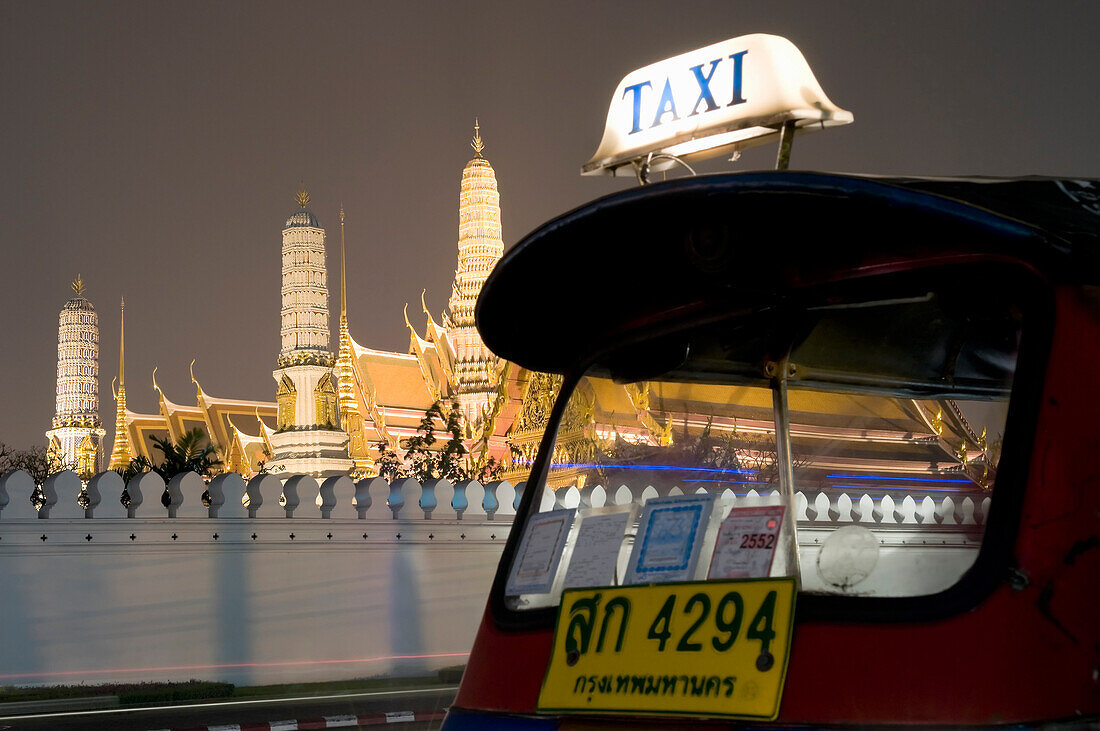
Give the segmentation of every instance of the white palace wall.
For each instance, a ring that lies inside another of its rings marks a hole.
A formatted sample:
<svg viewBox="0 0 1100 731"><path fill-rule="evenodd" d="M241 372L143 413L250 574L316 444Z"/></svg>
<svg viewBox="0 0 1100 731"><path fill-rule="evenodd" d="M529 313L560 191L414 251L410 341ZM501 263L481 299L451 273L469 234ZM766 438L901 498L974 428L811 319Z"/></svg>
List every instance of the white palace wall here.
<svg viewBox="0 0 1100 731"><path fill-rule="evenodd" d="M420 673L464 663L486 605L489 588L525 484L398 480L330 478L258 476L247 483L235 474L219 476L208 485L191 472L168 482L169 506L160 503L166 484L150 472L126 484L130 506L121 505L122 479L111 471L96 476L87 484L87 507L77 504L82 482L72 472L56 474L42 486L45 505L36 511L30 500L35 484L24 472L0 475L0 685L123 682L200 679L258 684ZM940 567L928 577L957 576L974 559L989 510L989 497L977 500L907 487L874 496L840 492L794 493L804 587L814 589L813 563L821 541L840 526L858 524L871 530L882 544L880 564L901 560ZM598 485L543 491L541 508L623 505L659 495L655 487L621 485L610 490ZM941 585L913 586L913 572L880 571L883 591L901 579L915 593L939 591ZM730 498L743 507L777 501L779 493L750 491ZM200 499L209 490L209 507Z"/></svg>
<svg viewBox="0 0 1100 731"><path fill-rule="evenodd" d="M87 516L75 501L81 482L72 474L54 477L45 492L64 493L40 518L28 501L34 483L21 472L0 477L0 685L206 679L245 684L297 682L418 673L466 662L513 515L516 492L508 482L491 485L488 491L476 482L460 485L458 498L473 497L477 509L467 512L446 480L423 486L410 480L390 486L379 480L365 481L360 492L382 497L359 516L350 501L356 487L346 478L324 482L325 491L310 477L295 480L300 503L294 510L279 505L280 481L270 476L253 482L270 489L254 517L209 517L199 498L205 486L196 476L183 482L176 519L159 502L164 483L155 475L143 476L143 500L132 519L117 501L123 482L112 472L106 478L116 490ZM227 496L239 503L245 482L231 479ZM322 495L331 517L322 519L316 496ZM438 490L446 509L430 505ZM498 511L493 493L506 504Z"/></svg>

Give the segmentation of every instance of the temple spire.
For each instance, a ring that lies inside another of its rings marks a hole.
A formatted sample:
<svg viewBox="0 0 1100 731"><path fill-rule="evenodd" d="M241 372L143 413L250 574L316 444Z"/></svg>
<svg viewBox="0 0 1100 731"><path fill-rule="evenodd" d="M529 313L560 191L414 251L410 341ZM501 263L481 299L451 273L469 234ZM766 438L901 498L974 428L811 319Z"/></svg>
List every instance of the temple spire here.
<svg viewBox="0 0 1100 731"><path fill-rule="evenodd" d="M475 152L477 158L482 158L482 152L484 149L484 144L479 132L479 121L475 116L475 133L471 145Z"/></svg>
<svg viewBox="0 0 1100 731"><path fill-rule="evenodd" d="M339 332L339 350L335 368L340 428L348 434L347 455L355 465L353 475L368 475L374 463L369 455L369 444L363 439L363 418L359 410L355 390L355 381L354 350L348 324L346 301L347 284L346 278L345 213L341 204L340 211L341 290L341 302Z"/></svg>
<svg viewBox="0 0 1100 731"><path fill-rule="evenodd" d="M124 387L124 321L125 303L124 296L121 300L120 311L120 346L119 369L119 383L120 389Z"/></svg>
<svg viewBox="0 0 1100 731"><path fill-rule="evenodd" d="M451 391L462 410L469 433L478 438L487 411L496 402L499 376L496 357L485 346L476 328L474 314L477 298L491 270L503 254L499 194L494 170L482 153L484 149L479 120L475 120L473 147L476 155L463 169L459 198L459 225L458 260L447 313L448 337L454 355Z"/></svg>
<svg viewBox="0 0 1100 731"><path fill-rule="evenodd" d="M345 213L342 204L339 212L340 222L341 252L341 320L342 324L346 322L346 281L345 258L345 242L344 229Z"/></svg>
<svg viewBox="0 0 1100 731"><path fill-rule="evenodd" d="M126 470L133 458L126 421L126 398L124 380L124 337L125 327L124 322L125 302L122 298L120 308L121 314L120 325L119 387L115 394L116 406L116 414L115 433L109 465L110 470Z"/></svg>
<svg viewBox="0 0 1100 731"><path fill-rule="evenodd" d="M77 296L82 296L84 291L85 286L81 276L78 272L76 279L71 283L71 287Z"/></svg>

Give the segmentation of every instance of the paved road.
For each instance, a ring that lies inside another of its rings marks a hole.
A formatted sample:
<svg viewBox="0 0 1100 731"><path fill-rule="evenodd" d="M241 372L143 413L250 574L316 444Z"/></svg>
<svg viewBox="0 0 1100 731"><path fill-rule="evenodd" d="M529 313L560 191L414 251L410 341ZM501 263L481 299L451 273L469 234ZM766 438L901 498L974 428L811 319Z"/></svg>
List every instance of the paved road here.
<svg viewBox="0 0 1100 731"><path fill-rule="evenodd" d="M453 701L457 686L447 686L421 690L399 690L323 696L298 697L242 701L225 701L134 709L35 715L16 718L0 716L0 729L48 729L62 731L81 729L108 729L120 731L151 731L155 729L175 729L222 725L271 722L296 719L319 719L325 717L378 714L408 711L421 712L444 711ZM439 720L429 723L387 724L387 727L406 730L439 728Z"/></svg>

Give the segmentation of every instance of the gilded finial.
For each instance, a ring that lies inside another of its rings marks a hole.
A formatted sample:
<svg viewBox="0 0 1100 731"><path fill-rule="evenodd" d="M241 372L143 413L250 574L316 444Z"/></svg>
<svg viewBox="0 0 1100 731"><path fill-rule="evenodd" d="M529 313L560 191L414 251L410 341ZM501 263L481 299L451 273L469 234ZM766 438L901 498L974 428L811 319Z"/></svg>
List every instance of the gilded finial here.
<svg viewBox="0 0 1100 731"><path fill-rule="evenodd" d="M124 389L124 350L125 324L125 300L122 296L120 308L120 344L119 367L119 381L120 387Z"/></svg>
<svg viewBox="0 0 1100 731"><path fill-rule="evenodd" d="M477 158L481 158L484 145L479 133L479 122L477 118L475 118L475 134L471 145L475 152Z"/></svg>
<svg viewBox="0 0 1100 731"><path fill-rule="evenodd" d="M80 274L78 273L77 277L71 284L72 289L78 296L82 296L85 287L84 283Z"/></svg>
<svg viewBox="0 0 1100 731"><path fill-rule="evenodd" d="M347 313L346 300L346 268L345 237L344 233L345 213L341 203L339 215L340 219L340 235L341 257L341 327L346 326L346 317Z"/></svg>
<svg viewBox="0 0 1100 731"><path fill-rule="evenodd" d="M305 209L309 204L311 199L309 194L304 185L304 182L300 182L299 190L297 192L295 196L295 200L299 207Z"/></svg>

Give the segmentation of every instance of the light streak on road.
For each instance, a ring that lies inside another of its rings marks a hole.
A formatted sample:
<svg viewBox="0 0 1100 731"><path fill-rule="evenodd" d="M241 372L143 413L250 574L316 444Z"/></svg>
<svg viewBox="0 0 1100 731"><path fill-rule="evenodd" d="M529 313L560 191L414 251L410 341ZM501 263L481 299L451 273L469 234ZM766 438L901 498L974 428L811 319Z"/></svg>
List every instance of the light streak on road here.
<svg viewBox="0 0 1100 731"><path fill-rule="evenodd" d="M110 668L41 672L32 672L0 674L0 679L30 678L39 677L57 677L71 675L83 675L125 673L144 673L237 668L288 667L322 665L368 663L393 660L451 658L468 657L469 652L382 656L367 658L339 659L326 659L240 663L179 665L175 666L159 666L132 668Z"/></svg>

